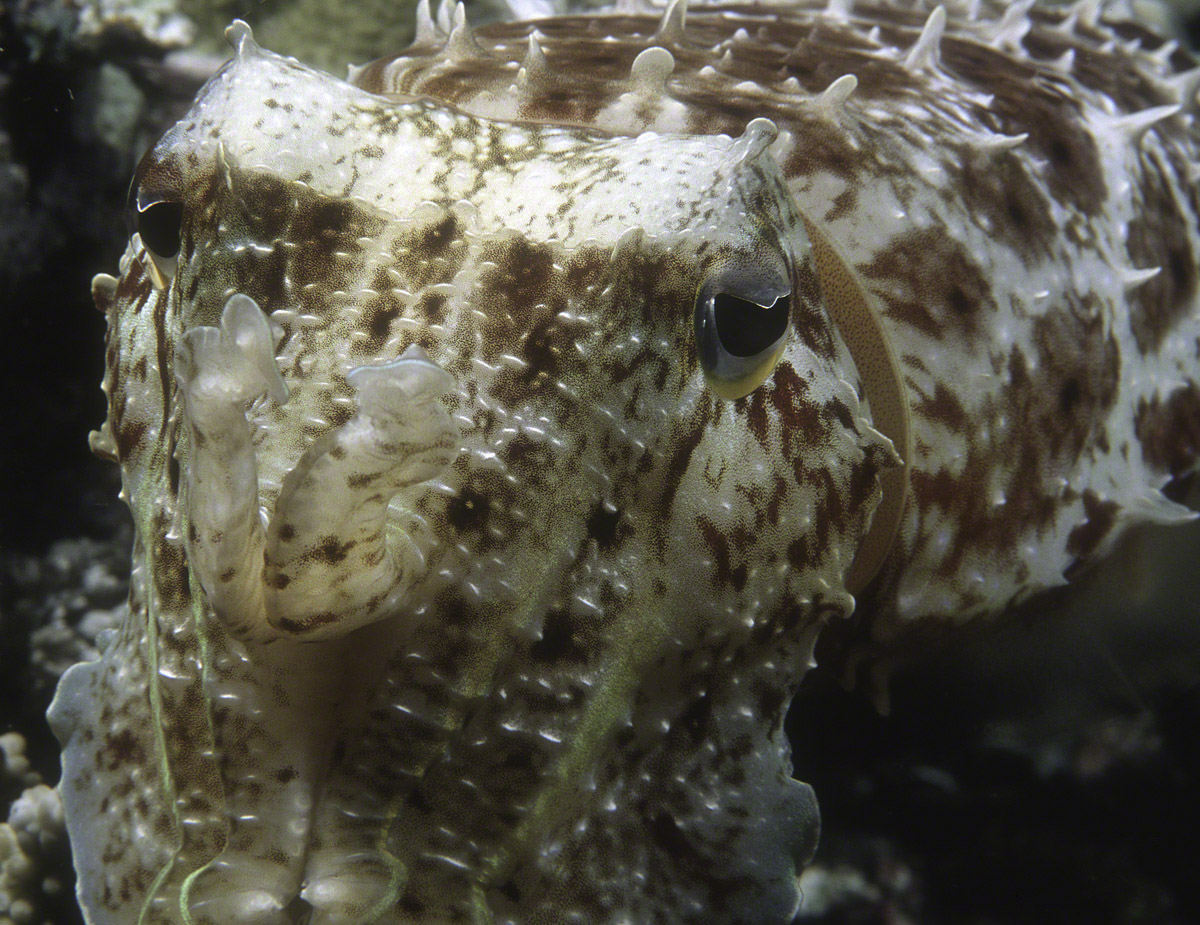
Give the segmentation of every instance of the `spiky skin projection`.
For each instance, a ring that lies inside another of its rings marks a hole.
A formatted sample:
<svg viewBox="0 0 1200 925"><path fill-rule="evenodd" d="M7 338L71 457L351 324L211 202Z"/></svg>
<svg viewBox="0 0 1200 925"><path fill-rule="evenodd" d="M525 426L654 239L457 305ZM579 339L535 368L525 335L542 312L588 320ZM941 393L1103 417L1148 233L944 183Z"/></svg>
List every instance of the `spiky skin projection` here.
<svg viewBox="0 0 1200 925"><path fill-rule="evenodd" d="M138 227L116 277L97 276L93 293L108 318L108 419L93 446L119 460L138 529L129 615L100 658L65 674L50 716L64 747L62 791L86 916L94 923L789 921L818 828L814 797L790 772L781 719L825 623L852 617L854 652L891 651L932 628L995 615L1085 567L1130 524L1188 519L1160 490L1193 469L1200 430L1196 74L1170 44L1099 21L1093 8L917 11L845 3L564 18L468 30L459 7L434 20L423 6L415 47L358 71L349 85L258 49L241 23L230 29L237 53L140 165L133 204ZM729 346L773 304L784 326L740 353Z"/></svg>

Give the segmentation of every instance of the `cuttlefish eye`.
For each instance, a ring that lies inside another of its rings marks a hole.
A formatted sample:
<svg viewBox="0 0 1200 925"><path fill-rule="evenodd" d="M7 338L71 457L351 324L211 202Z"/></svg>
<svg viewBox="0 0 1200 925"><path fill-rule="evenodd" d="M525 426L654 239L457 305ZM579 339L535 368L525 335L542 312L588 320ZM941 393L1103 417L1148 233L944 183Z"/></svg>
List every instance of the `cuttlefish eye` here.
<svg viewBox="0 0 1200 925"><path fill-rule="evenodd" d="M164 288L174 275L181 244L181 232L184 213L183 198L179 193L178 175L171 167L158 163L150 150L139 165L129 191L127 213L133 230L137 232L151 259L151 266L146 268L156 288Z"/></svg>
<svg viewBox="0 0 1200 925"><path fill-rule="evenodd" d="M144 244L153 256L163 261L175 260L180 248L180 236L183 213L183 203L160 198L143 204L139 196L136 219L136 226Z"/></svg>
<svg viewBox="0 0 1200 925"><path fill-rule="evenodd" d="M776 280L763 278L758 274L727 270L709 278L698 289L695 303L694 326L698 354L709 387L718 395L731 400L743 397L758 388L773 371L786 343L791 311L791 290Z"/></svg>

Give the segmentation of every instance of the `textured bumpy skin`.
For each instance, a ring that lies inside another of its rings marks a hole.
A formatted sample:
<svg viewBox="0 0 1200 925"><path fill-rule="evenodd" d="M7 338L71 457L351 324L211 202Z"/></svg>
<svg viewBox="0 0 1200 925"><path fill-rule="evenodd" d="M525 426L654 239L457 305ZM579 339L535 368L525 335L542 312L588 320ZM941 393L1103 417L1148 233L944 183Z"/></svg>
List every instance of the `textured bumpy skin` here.
<svg viewBox="0 0 1200 925"><path fill-rule="evenodd" d="M1055 11L964 2L933 10L840 1L825 5L616 13L467 29L461 9L421 10L415 47L339 81L259 49L241 23L229 30L237 53L140 165L130 204L137 227L117 277L97 276L93 293L108 318L108 420L93 445L119 461L138 528L129 616L98 659L65 674L50 716L64 747L62 792L86 914L92 923L481 922L788 922L799 900L795 880L817 839L815 798L790 772L781 720L824 624L853 625L858 651L893 649L926 631L1000 613L1103 555L1127 525L1188 519L1160 490L1192 471L1200 434L1196 74L1171 43L1099 20L1094 3Z"/></svg>

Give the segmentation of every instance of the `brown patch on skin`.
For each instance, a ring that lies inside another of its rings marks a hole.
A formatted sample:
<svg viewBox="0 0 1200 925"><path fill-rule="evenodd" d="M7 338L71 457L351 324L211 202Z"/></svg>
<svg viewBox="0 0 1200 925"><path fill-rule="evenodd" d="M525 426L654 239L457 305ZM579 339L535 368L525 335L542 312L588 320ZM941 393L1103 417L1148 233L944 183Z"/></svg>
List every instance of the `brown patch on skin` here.
<svg viewBox="0 0 1200 925"><path fill-rule="evenodd" d="M844 528L848 522L848 513L844 505L844 500L832 472L824 468L802 470L798 463L796 469L797 483L804 482L817 486L819 490L811 527L807 537L812 542L811 553L814 557L823 556L829 547L829 538L834 527Z"/></svg>
<svg viewBox="0 0 1200 925"><path fill-rule="evenodd" d="M106 734L104 746L98 751L97 758L103 761L102 770L115 771L126 765L137 767L144 766L146 755L141 743L131 730L125 729L119 732Z"/></svg>
<svg viewBox="0 0 1200 925"><path fill-rule="evenodd" d="M751 431L756 435L767 433L766 420L773 419L778 421L782 439L782 456L787 459L800 459L804 445L814 445L822 439L824 431L821 409L809 397L809 387L790 364L782 361L764 385L747 397L744 408ZM765 438L760 438L764 448L770 448Z"/></svg>
<svg viewBox="0 0 1200 925"><path fill-rule="evenodd" d="M350 201L313 195L310 202L302 201L292 216L283 238L299 245L293 265L298 273L295 282L299 289L307 282L326 279L325 275L330 269L340 266L349 268L355 261L335 259L335 254L340 251L356 254L360 249L356 241L363 237L377 238L383 229L382 220L366 214L363 209ZM256 178L254 186L256 195L262 179ZM289 188L288 193L293 196L297 195Z"/></svg>
<svg viewBox="0 0 1200 925"><path fill-rule="evenodd" d="M826 402L825 413L833 417L842 428L857 433L857 426L854 417L849 408L840 398L833 396Z"/></svg>
<svg viewBox="0 0 1200 925"><path fill-rule="evenodd" d="M414 306L417 317L429 325L442 324L446 319L448 314L447 305L447 297L440 293L427 293L421 295Z"/></svg>
<svg viewBox="0 0 1200 925"><path fill-rule="evenodd" d="M769 728L774 728L782 722L784 710L789 699L786 689L779 686L758 681L753 686L757 704L759 716L765 719Z"/></svg>
<svg viewBox="0 0 1200 925"><path fill-rule="evenodd" d="M666 518L670 516L676 494L691 462L692 456L699 445L706 431L712 413L711 404L699 407L689 420L677 422L684 431L678 435L672 427L672 453L663 470L664 485L659 504L660 517Z"/></svg>
<svg viewBox="0 0 1200 925"><path fill-rule="evenodd" d="M552 389L564 371L564 360L571 357L569 351L573 348L577 338L589 330L588 324L580 322L568 322L557 317L557 312L555 317L546 318L535 323L522 343L521 358L528 364L521 378L533 390Z"/></svg>
<svg viewBox="0 0 1200 925"><path fill-rule="evenodd" d="M1189 219L1181 211L1181 206L1159 171L1166 166L1152 162L1143 170L1139 189L1142 199L1138 213L1128 226L1127 245L1131 266L1138 268L1161 266L1159 274L1130 292L1131 323L1138 348L1144 353L1153 353L1176 323L1187 317L1192 310L1200 280L1200 270L1192 253L1189 235Z"/></svg>
<svg viewBox="0 0 1200 925"><path fill-rule="evenodd" d="M345 560L350 550L357 544L357 540L349 540L344 543L339 542L338 537L330 535L323 538L318 545L312 549L311 555L315 558L331 565L335 565Z"/></svg>
<svg viewBox="0 0 1200 925"><path fill-rule="evenodd" d="M1058 392L1059 412L1065 416L1069 416L1075 409L1081 397L1081 388L1077 379L1069 378L1063 382Z"/></svg>
<svg viewBox="0 0 1200 925"><path fill-rule="evenodd" d="M999 310L992 299L990 283L965 247L938 228L908 233L894 241L869 264L861 269L863 276L872 281L871 288L880 299L887 316L917 329L928 336L941 340L956 340L967 345L978 341L980 329L980 316L985 313L991 314Z"/></svg>
<svg viewBox="0 0 1200 925"><path fill-rule="evenodd" d="M1051 211L1051 204L1044 191L1042 180L1029 172L1021 159L974 151L969 148L963 151L953 182L947 185L944 196L961 199L968 213L978 221L986 219L985 230L989 236L1008 246L1031 262L1052 258L1059 241L1059 230Z"/></svg>
<svg viewBox="0 0 1200 925"><path fill-rule="evenodd" d="M950 391L916 403L913 409L967 437L968 452L960 474L914 470L910 478L913 497L920 508L944 510L956 526L956 541L939 566L937 574L954 575L968 550L988 549L1011 556L1022 534L1044 531L1057 515L1062 498L1047 487L1054 472L1069 470L1104 427L1116 396L1120 370L1119 355L1112 337L1104 337L1100 315L1081 303L1037 317L1031 327L1038 361L1031 365L1019 348L1014 348L1008 359L1009 386L971 422ZM986 428L994 433L1000 418L1006 419L1011 432L1025 435L1009 447L978 443L972 434ZM1004 493L1003 505L992 502L996 489ZM1001 464L1008 475L1000 480L995 473ZM1011 454L1007 459L996 457L997 450Z"/></svg>
<svg viewBox="0 0 1200 925"><path fill-rule="evenodd" d="M909 478L913 498L921 509L942 509L956 526L956 541L937 568L937 575L950 576L957 572L966 553L971 550L991 550L1010 557L1014 556L1018 539L1025 533L1042 531L1052 522L1058 511L1059 500L1043 490L1046 459L1036 447L1023 447L1007 482L1000 485L1005 494L1005 504L997 506L993 502L990 488L995 463L988 449L972 445L960 474L954 475L944 469L933 472L914 470Z"/></svg>
<svg viewBox="0 0 1200 925"><path fill-rule="evenodd" d="M378 268L371 286L378 294L366 299L362 304L362 317L358 330L367 335L366 340L353 342L356 352L363 354L373 354L379 352L391 335L393 322L403 314L405 306L392 291L392 281L385 268Z"/></svg>
<svg viewBox="0 0 1200 925"><path fill-rule="evenodd" d="M541 637L530 646L529 656L533 661L546 662L585 663L588 659L588 651L582 643L582 636L578 634L569 614L560 610L551 610L546 616L543 623Z"/></svg>
<svg viewBox="0 0 1200 925"><path fill-rule="evenodd" d="M485 525L490 507L487 498L477 491L470 488L464 488L447 504L447 520L457 531L475 530Z"/></svg>
<svg viewBox="0 0 1200 925"><path fill-rule="evenodd" d="M732 584L732 570L729 544L725 536L717 526L705 517L699 517L696 522L702 537L712 555L715 568L714 579L716 587L719 589Z"/></svg>
<svg viewBox="0 0 1200 925"><path fill-rule="evenodd" d="M169 455L167 463L168 489L172 497L178 497L180 483L180 463L175 451L176 442L175 438L176 434L174 426L172 427L168 443L168 451Z"/></svg>
<svg viewBox="0 0 1200 925"><path fill-rule="evenodd" d="M1038 364L1026 391L1011 390L1014 420L1020 420L1044 441L1048 458L1072 464L1105 423L1116 396L1120 372L1120 354L1111 333L1106 337L1103 332L1102 312L1092 313L1086 304L1065 306L1063 310L1042 315L1033 321L1033 339L1038 351ZM1063 414L1064 403L1069 406L1069 414Z"/></svg>
<svg viewBox="0 0 1200 925"><path fill-rule="evenodd" d="M557 484L559 455L547 441L536 440L525 434L520 434L497 450L497 455L505 464L509 471L531 490L552 489Z"/></svg>
<svg viewBox="0 0 1200 925"><path fill-rule="evenodd" d="M791 325L796 337L819 357L832 358L836 352L832 325L827 311L817 275L810 256L806 257L796 268L794 275Z"/></svg>
<svg viewBox="0 0 1200 925"><path fill-rule="evenodd" d="M167 542L164 537L168 534L168 526L161 516L157 520L157 525L160 529L154 535L152 550L155 564L154 575L162 606L182 611L190 602L189 574L186 557L186 551L183 547ZM170 633L162 637L163 644L171 645Z"/></svg>
<svg viewBox="0 0 1200 925"><path fill-rule="evenodd" d="M822 217L824 222L828 224L851 215L858 202L859 191L854 186L849 186L833 198L829 208Z"/></svg>
<svg viewBox="0 0 1200 925"><path fill-rule="evenodd" d="M1043 178L1054 198L1088 216L1095 215L1103 207L1108 193L1098 150L1081 117L1081 104L1057 77L1035 62L1004 54L977 42L947 37L941 42L942 65L951 73L994 97L989 110L996 124L994 130L1007 135L1029 134L1027 146L1039 158L1047 162Z"/></svg>
<svg viewBox="0 0 1200 925"><path fill-rule="evenodd" d="M117 448L118 460L123 463L130 459L141 446L147 430L146 422L139 420L132 421L126 424L117 416L111 429L114 436Z"/></svg>
<svg viewBox="0 0 1200 925"><path fill-rule="evenodd" d="M643 367L649 363L660 364L655 378L663 381L669 370L660 367L669 365L665 359L648 346L644 346L628 360L618 359L610 359L605 368L610 382L616 385L636 377ZM630 408L628 416L634 416L634 409Z"/></svg>
<svg viewBox="0 0 1200 925"><path fill-rule="evenodd" d="M585 362L575 348L576 341L592 331L592 323L559 316L566 307L566 289L561 271L555 269L556 254L550 246L531 244L522 238L514 236L486 246L479 258L496 264L481 275L478 285L479 304L487 312L480 325L483 358L490 363L500 362L500 355L507 353L519 357L526 365L519 368L507 363L497 375L491 393L509 407L516 406L536 395L554 395L556 384L571 366Z"/></svg>
<svg viewBox="0 0 1200 925"><path fill-rule="evenodd" d="M968 415L957 397L944 382L937 381L933 397L921 396L912 402L912 413L942 424L955 433L964 433L968 431L969 425Z"/></svg>
<svg viewBox="0 0 1200 925"><path fill-rule="evenodd" d="M586 532L589 539L595 540L598 547L602 550L610 549L623 539L628 530L621 522L621 515L619 510L610 510L603 504L598 504L588 518L586 525Z"/></svg>
<svg viewBox="0 0 1200 925"><path fill-rule="evenodd" d="M847 507L853 511L863 509L875 493L878 486L879 469L876 465L869 463L855 467L851 472L847 494Z"/></svg>
<svg viewBox="0 0 1200 925"><path fill-rule="evenodd" d="M309 188L289 183L267 173L232 167L231 190L213 170L198 180L185 198L194 205L185 212L184 235L202 241L204 282L189 302L184 324L218 324L226 292L240 292L250 296L267 312L286 306L324 319L341 309L331 297L334 291L348 289L352 276L361 269L363 257L359 238L377 239L383 233L384 221L361 205L334 197L322 196ZM194 283L196 269L181 259L178 282L187 292ZM262 249L238 247L250 242Z"/></svg>
<svg viewBox="0 0 1200 925"><path fill-rule="evenodd" d="M1193 382L1173 390L1163 401L1156 397L1151 401L1140 401L1135 418L1135 432L1141 445L1142 456L1146 463L1155 470L1177 476L1187 471L1200 454L1200 388Z"/></svg>
<svg viewBox="0 0 1200 925"><path fill-rule="evenodd" d="M778 525L779 517L783 502L787 499L790 489L786 480L777 475L774 479L772 491L763 510L766 522L772 525Z"/></svg>
<svg viewBox="0 0 1200 925"><path fill-rule="evenodd" d="M149 299L154 290L144 263L139 257L135 257L131 263L129 270L120 276L113 298L113 304L127 306L133 315L139 314Z"/></svg>
<svg viewBox="0 0 1200 925"><path fill-rule="evenodd" d="M613 281L610 275L610 250L591 246L569 254L558 254L551 246L533 245L514 238L486 248L483 258L498 264L481 277L477 297L487 313L478 330L486 361L493 362L506 352L524 361L520 367L504 361L491 387L491 395L510 408L535 399L552 403L552 415L562 425L575 406L558 388L559 382L585 386L589 395L621 371L607 345L613 337L624 343L625 313L654 310L653 323L660 326L671 322L670 305L653 304L653 289L639 289L629 280ZM645 305L632 300L627 304L593 315L592 300L610 283L647 301ZM664 368L660 356L650 352L636 358L629 375L642 365L651 365L659 382L665 383L673 363ZM576 314L565 312L572 306Z"/></svg>
<svg viewBox="0 0 1200 925"><path fill-rule="evenodd" d="M766 402L754 400L761 390L757 390L748 396L736 400L734 406L735 412L745 418L747 427L761 446L765 448L769 448L770 421L767 411Z"/></svg>
<svg viewBox="0 0 1200 925"><path fill-rule="evenodd" d="M402 276L405 287L414 293L426 287L451 281L469 254L469 248L455 216L447 213L399 236L392 246L392 267ZM395 283L382 283L387 277L386 268L381 268L382 276L377 274L374 288L382 293L388 291Z"/></svg>
<svg viewBox="0 0 1200 925"><path fill-rule="evenodd" d="M422 512L454 527L456 540L467 544L478 554L507 545L515 532L543 527L514 519L510 511L521 502L523 488L513 484L507 473L491 468L470 470L461 461L457 467L461 475L457 494L453 497L437 496L426 498L428 506L420 505Z"/></svg>
<svg viewBox="0 0 1200 925"><path fill-rule="evenodd" d="M426 258L444 256L452 243L460 238L460 232L456 218L451 212L418 232L416 243L419 247L419 256Z"/></svg>

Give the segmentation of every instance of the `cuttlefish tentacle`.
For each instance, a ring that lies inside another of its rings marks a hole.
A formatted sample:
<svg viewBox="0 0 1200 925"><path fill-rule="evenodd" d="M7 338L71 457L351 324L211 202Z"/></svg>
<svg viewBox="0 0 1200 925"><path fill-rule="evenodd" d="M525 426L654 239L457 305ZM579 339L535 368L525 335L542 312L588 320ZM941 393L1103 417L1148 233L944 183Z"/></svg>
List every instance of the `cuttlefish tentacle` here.
<svg viewBox="0 0 1200 925"><path fill-rule="evenodd" d="M439 398L454 387L456 381L414 345L393 363L355 368L346 379L357 391L357 411L348 421L309 446L286 478L266 530L260 518L256 458L246 406L266 396L281 404L289 395L275 363L270 322L254 300L240 293L227 300L219 327L201 326L188 331L178 351L176 367L190 443L187 476L190 560L217 616L237 638L260 641L281 636L321 639L340 636L395 611L420 568L420 555L401 538L391 543L384 534L388 501L404 488L433 478L445 469L458 453L457 431Z"/></svg>

